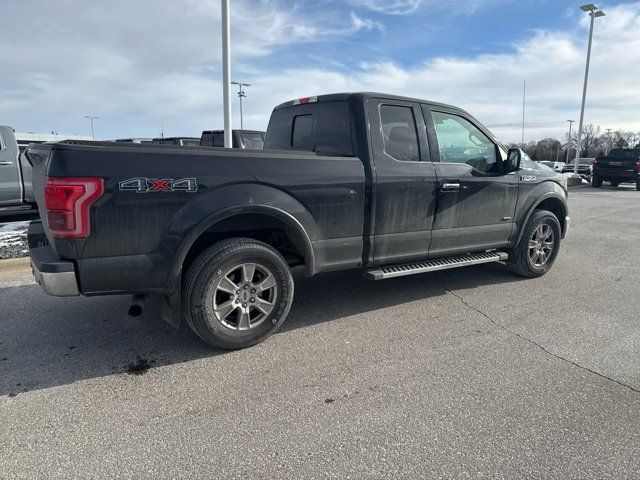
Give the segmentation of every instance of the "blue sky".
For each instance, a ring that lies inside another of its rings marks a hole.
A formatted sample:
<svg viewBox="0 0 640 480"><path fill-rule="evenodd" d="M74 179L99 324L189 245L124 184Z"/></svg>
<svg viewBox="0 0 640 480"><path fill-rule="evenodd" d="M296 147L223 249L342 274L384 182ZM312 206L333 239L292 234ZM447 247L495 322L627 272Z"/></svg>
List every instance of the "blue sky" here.
<svg viewBox="0 0 640 480"><path fill-rule="evenodd" d="M337 0L303 1L269 0L232 0L233 79L253 84L247 90L245 127L265 129L272 106L291 98L340 91L372 90L420 97L460 105L482 120L506 143L520 139L522 80L527 77L527 140L564 135L566 119L578 117L589 19L579 8L581 1L475 0ZM0 123L14 126L17 130L85 134L91 130L86 114L99 115L95 130L99 138L159 135L162 126L166 135L199 135L200 130L221 127L220 8L219 0L63 0L54 3L42 0L8 0L3 6L9 20L0 32L0 43L12 47L0 49L0 71L7 72L0 85ZM636 79L640 77L640 2L607 2L599 5L608 15L597 20L586 121L608 128L640 131L640 97Z"/></svg>

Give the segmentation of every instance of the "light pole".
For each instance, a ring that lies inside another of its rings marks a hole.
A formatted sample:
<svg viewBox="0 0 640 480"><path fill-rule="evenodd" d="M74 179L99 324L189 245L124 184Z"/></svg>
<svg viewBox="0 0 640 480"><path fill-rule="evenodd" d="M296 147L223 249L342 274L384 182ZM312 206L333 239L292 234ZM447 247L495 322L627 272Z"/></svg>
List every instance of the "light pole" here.
<svg viewBox="0 0 640 480"><path fill-rule="evenodd" d="M241 126L240 130L243 131L243 98L246 98L246 95L242 87L251 86L250 84L238 82L231 82L231 84L238 85L239 89L238 94L240 105L240 120Z"/></svg>
<svg viewBox="0 0 640 480"><path fill-rule="evenodd" d="M91 125L92 136L92 140L96 141L95 140L94 127L94 120L100 118L97 116L85 115L85 117L83 118L90 119Z"/></svg>
<svg viewBox="0 0 640 480"><path fill-rule="evenodd" d="M574 175L578 176L578 163L580 155L581 145L581 137L582 133L587 89L592 41L595 18L605 16L605 13L593 4L587 4L580 7L584 12L589 12L590 20L590 29L587 54L582 100L576 148L576 153L574 169Z"/></svg>
<svg viewBox="0 0 640 480"><path fill-rule="evenodd" d="M569 156L571 143L572 139L571 141L572 124L575 123L575 120L568 120L566 121L570 124L568 137L567 148L566 162L565 163L569 164Z"/></svg>
<svg viewBox="0 0 640 480"><path fill-rule="evenodd" d="M230 21L229 0L221 0L222 26L222 47L223 79L223 101L224 123L224 148L232 148L232 130L230 83L231 70L230 53Z"/></svg>
<svg viewBox="0 0 640 480"><path fill-rule="evenodd" d="M608 128L606 129L607 133L607 145L605 153L607 156L612 147L611 133L612 129L610 128Z"/></svg>
<svg viewBox="0 0 640 480"><path fill-rule="evenodd" d="M522 131L521 146L522 150L524 150L524 146L525 124L525 115L526 93L526 79L524 79L523 82L523 96L522 117Z"/></svg>

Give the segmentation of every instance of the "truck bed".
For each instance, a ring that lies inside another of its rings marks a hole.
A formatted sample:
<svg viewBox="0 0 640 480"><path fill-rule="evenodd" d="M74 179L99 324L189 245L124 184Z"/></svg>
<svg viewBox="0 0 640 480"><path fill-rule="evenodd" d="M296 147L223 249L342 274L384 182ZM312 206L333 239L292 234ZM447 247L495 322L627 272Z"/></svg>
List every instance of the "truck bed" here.
<svg viewBox="0 0 640 480"><path fill-rule="evenodd" d="M222 218L237 210L237 205L247 205L285 217L299 225L309 238L298 240L311 242L318 253L309 273L361 263L365 202L365 174L360 158L320 156L307 151L258 151L204 147L80 141L67 141L30 147L27 154L34 171L34 188L42 218L46 218L44 188L49 177L103 177L106 192L91 209L91 235L87 238L53 238L47 223L43 222L45 233L55 251L60 257L82 264L80 286L84 294L135 292L165 292L170 288L182 246L192 236L201 233L195 228L207 219ZM237 225L239 231L250 229L252 225ZM146 191L134 188L144 183L148 187Z"/></svg>

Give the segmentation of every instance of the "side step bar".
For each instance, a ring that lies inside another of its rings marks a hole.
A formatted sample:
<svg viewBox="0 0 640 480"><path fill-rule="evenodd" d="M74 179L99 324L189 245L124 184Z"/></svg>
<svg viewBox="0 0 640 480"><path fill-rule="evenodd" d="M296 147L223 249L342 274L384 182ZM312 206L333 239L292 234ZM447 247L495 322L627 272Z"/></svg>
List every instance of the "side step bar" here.
<svg viewBox="0 0 640 480"><path fill-rule="evenodd" d="M475 253L452 257L434 259L415 263L391 266L386 266L365 271L364 277L374 280L379 280L416 274L481 264L504 261L508 259L508 254L504 252L493 251L487 252Z"/></svg>

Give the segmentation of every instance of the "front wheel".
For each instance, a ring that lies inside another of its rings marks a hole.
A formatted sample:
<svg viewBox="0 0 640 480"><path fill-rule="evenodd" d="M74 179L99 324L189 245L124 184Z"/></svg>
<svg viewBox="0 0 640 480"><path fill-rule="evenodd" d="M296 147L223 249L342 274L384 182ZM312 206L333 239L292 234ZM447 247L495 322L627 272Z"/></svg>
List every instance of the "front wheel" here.
<svg viewBox="0 0 640 480"><path fill-rule="evenodd" d="M182 301L186 322L197 335L210 345L226 349L240 349L254 345L264 340L278 329L286 319L293 300L294 284L288 265L280 253L267 244L250 239L236 238L222 241L206 250L198 256L185 275Z"/></svg>
<svg viewBox="0 0 640 480"><path fill-rule="evenodd" d="M599 176L594 174L591 179L591 185L595 188L600 188L602 185L603 181L602 177Z"/></svg>
<svg viewBox="0 0 640 480"><path fill-rule="evenodd" d="M561 238L561 228L557 217L551 212L544 210L536 210L531 216L526 225L519 243L509 253L507 264L508 269L514 273L527 277L540 277L549 271L558 255Z"/></svg>
<svg viewBox="0 0 640 480"><path fill-rule="evenodd" d="M611 186L616 187L620 186L619 185L619 182L617 181L610 181Z"/></svg>
<svg viewBox="0 0 640 480"><path fill-rule="evenodd" d="M640 180L639 178L636 182L636 190L639 191L640 191Z"/></svg>

